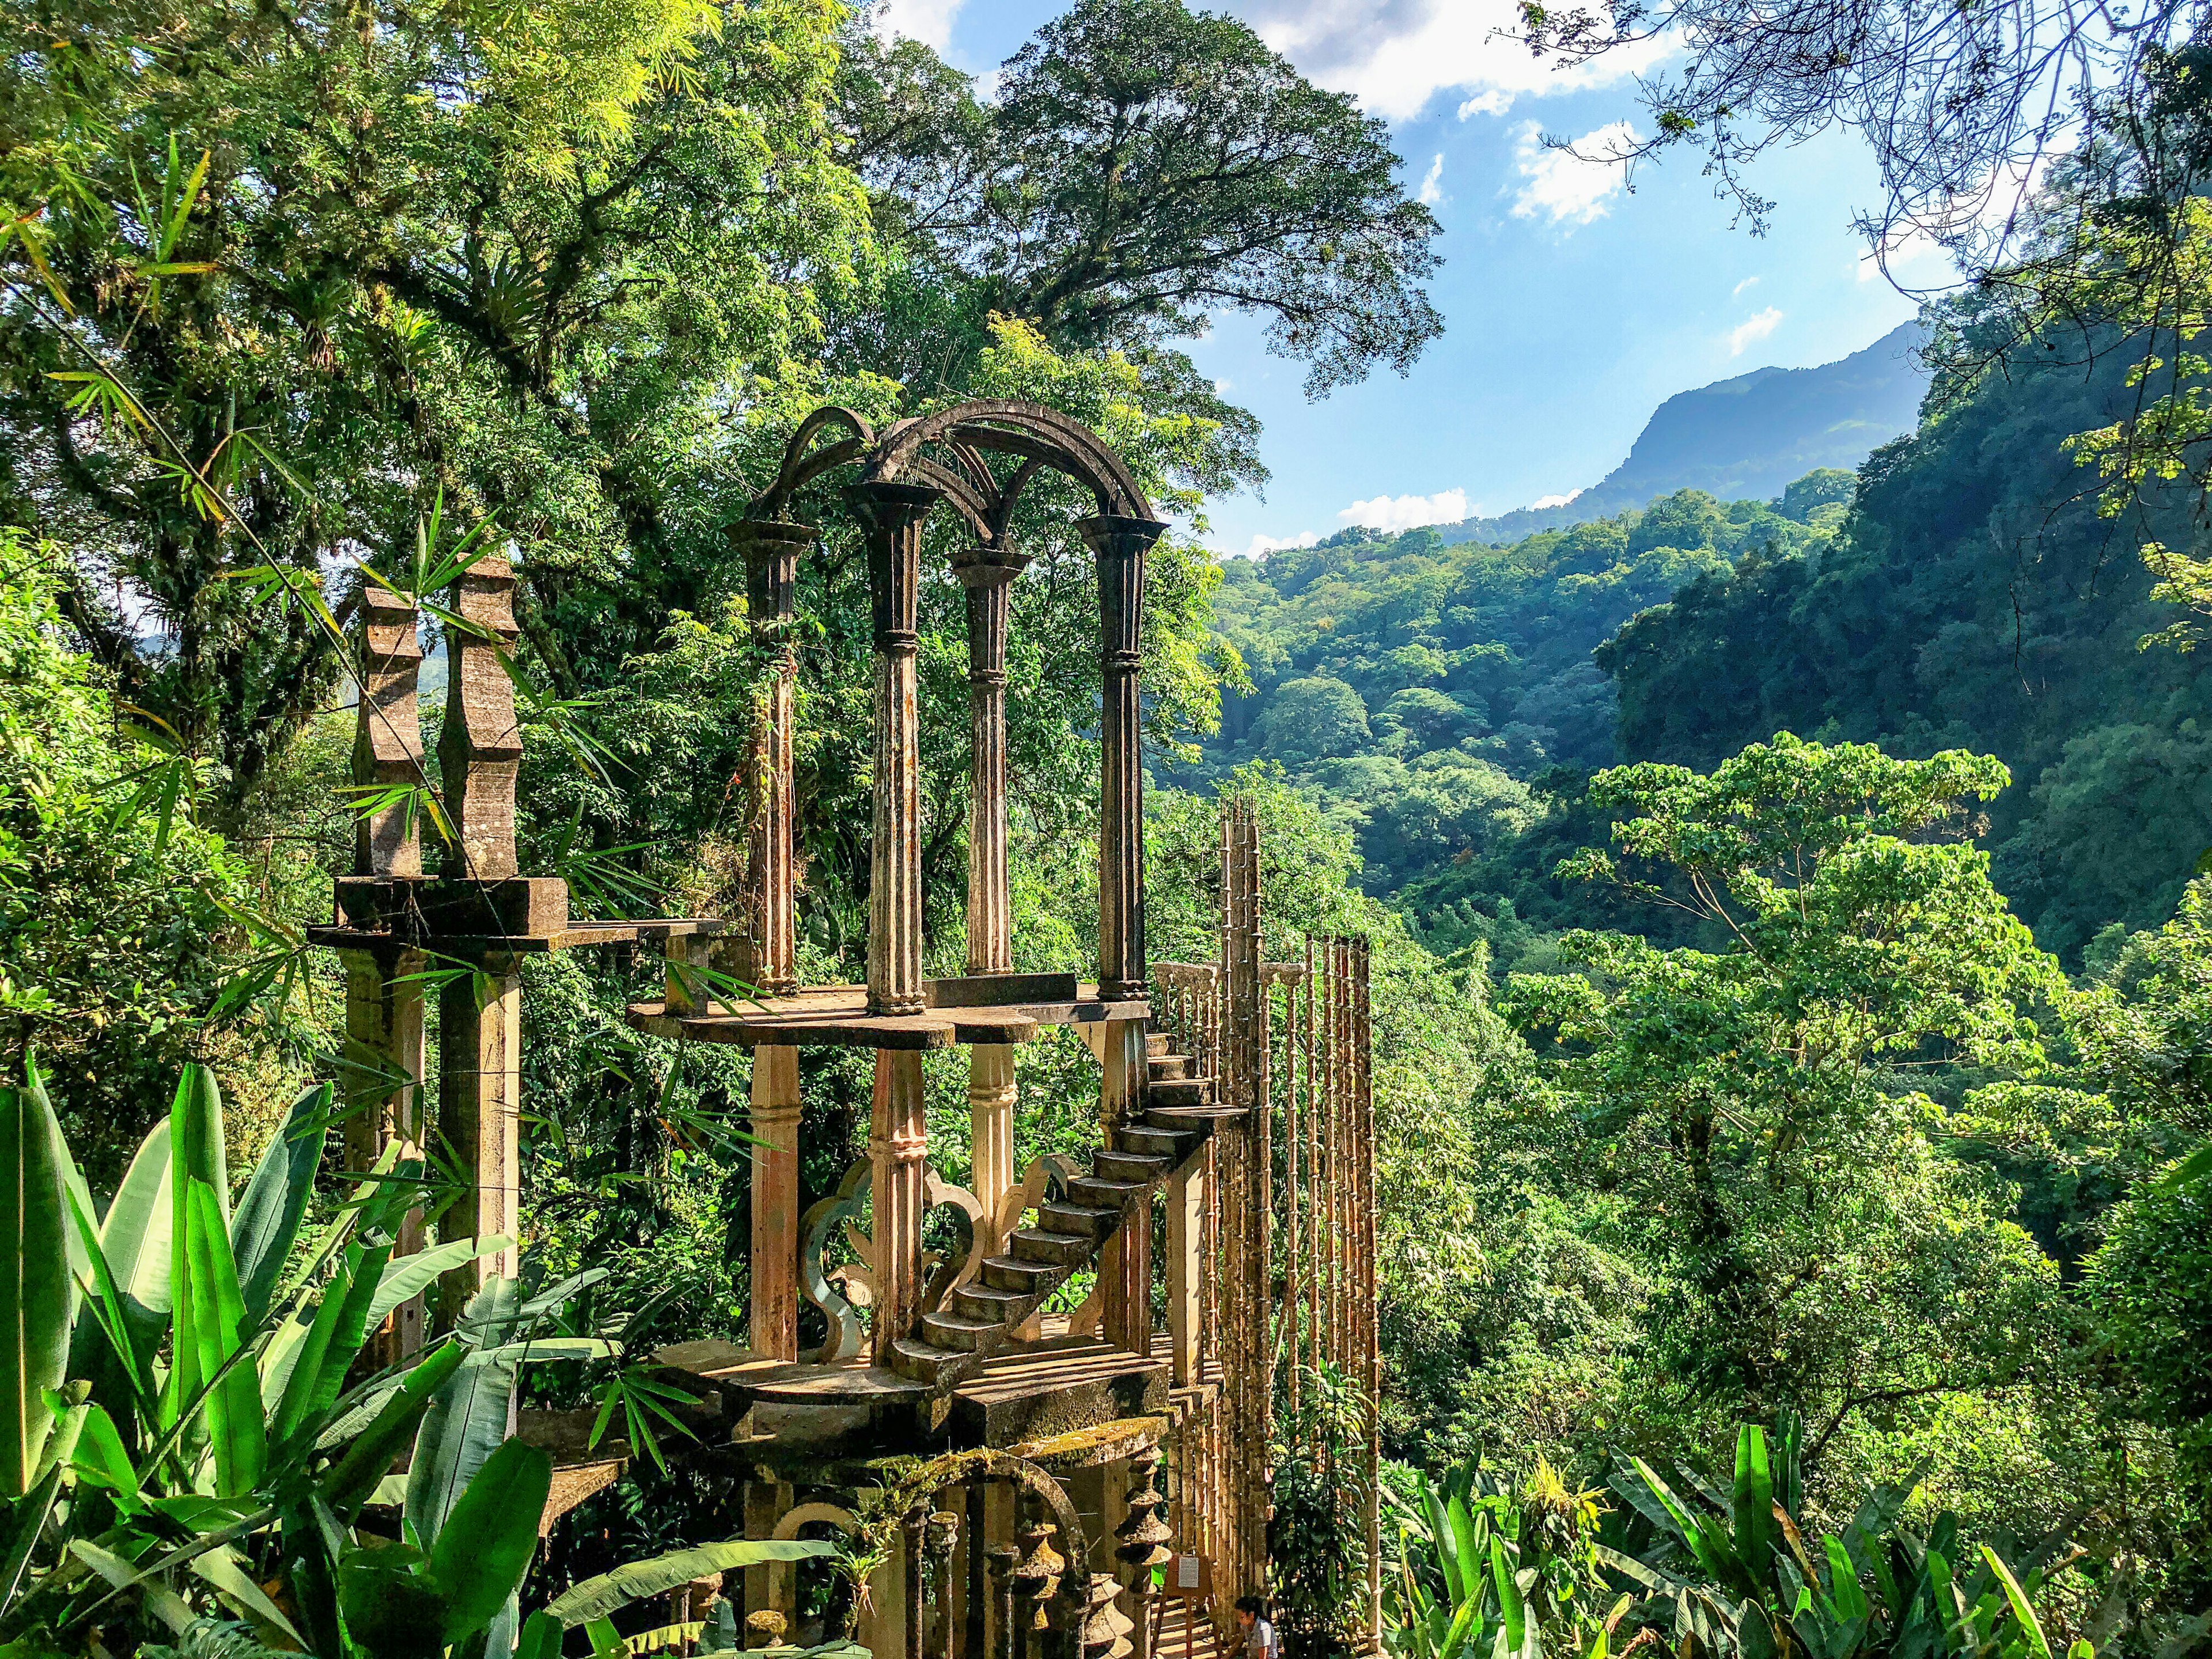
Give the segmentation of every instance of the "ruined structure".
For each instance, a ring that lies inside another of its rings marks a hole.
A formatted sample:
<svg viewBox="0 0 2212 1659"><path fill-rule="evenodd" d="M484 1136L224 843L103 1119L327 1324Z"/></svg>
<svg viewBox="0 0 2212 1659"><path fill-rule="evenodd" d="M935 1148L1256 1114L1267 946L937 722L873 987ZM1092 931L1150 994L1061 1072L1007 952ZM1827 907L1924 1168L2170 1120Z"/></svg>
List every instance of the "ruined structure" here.
<svg viewBox="0 0 2212 1659"><path fill-rule="evenodd" d="M1372 1133L1364 945L1327 939L1273 962L1262 948L1259 834L1246 805L1224 814L1221 954L1205 963L1152 963L1146 950L1139 655L1146 554L1164 528L1123 463L1079 423L1036 405L973 401L876 433L850 410L823 409L798 428L776 480L732 530L765 661L747 770L749 859L739 916L574 923L561 883L518 873L512 812L519 742L511 686L496 658L514 635L507 568L487 559L460 579L453 607L480 630L454 642L441 755L448 830L441 873L423 875L417 817L370 816L325 941L347 955L349 1037L379 1096L355 1136L362 1164L392 1136L421 1139L425 953L471 966L441 993L437 1132L477 1175L474 1197L447 1232L514 1231L520 959L530 951L657 940L666 952L664 997L629 1010L641 1030L750 1050L752 1160L750 1344L682 1343L655 1356L714 1429L697 1455L732 1479L732 1535L790 1537L834 1528L854 1537L869 1567L860 1635L878 1655L1114 1655L1147 1650L1168 1618L1225 1627L1236 1596L1266 1586L1271 1443L1278 1389L1295 1406L1304 1370L1334 1364L1365 1395L1370 1561L1376 1392ZM1009 927L1006 696L1009 590L1030 560L1007 539L1015 504L1042 471L1073 479L1097 508L1073 526L1098 566L1102 747L1097 977L1015 972ZM795 503L835 475L866 532L874 658L871 908L865 985L801 987L794 971L795 574L816 538ZM972 728L965 975L923 977L915 611L928 519L942 507L957 525L950 568L966 590ZM1061 1025L1079 1031L1099 1063L1099 1139L1088 1157L1015 1163L1016 1048ZM800 1049L820 1044L873 1051L868 1156L820 1203L799 1207ZM372 594L356 773L365 784L419 775L412 610ZM924 1055L964 1048L974 1150L971 1190L951 1186L932 1165L924 1111ZM800 1636L838 1595L787 1565L750 1570L743 1591L749 1630ZM569 1456L556 1504L614 1475L617 1459ZM383 1337L403 1347L422 1340L419 1311ZM828 1272L842 1240L861 1259Z"/></svg>

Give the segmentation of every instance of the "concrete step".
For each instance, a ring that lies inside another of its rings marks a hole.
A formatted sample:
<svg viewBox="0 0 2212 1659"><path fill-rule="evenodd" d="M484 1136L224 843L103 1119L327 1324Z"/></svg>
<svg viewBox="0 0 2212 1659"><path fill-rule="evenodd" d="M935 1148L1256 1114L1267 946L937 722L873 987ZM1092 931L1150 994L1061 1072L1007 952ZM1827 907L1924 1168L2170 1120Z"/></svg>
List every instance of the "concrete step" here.
<svg viewBox="0 0 2212 1659"><path fill-rule="evenodd" d="M1212 1097L1213 1079L1209 1077L1155 1080L1149 1086L1149 1103L1164 1107L1195 1106L1206 1103Z"/></svg>
<svg viewBox="0 0 2212 1659"><path fill-rule="evenodd" d="M1058 1263L1007 1255L986 1258L981 1273L986 1286L1041 1297L1048 1291L1065 1276L1066 1268Z"/></svg>
<svg viewBox="0 0 2212 1659"><path fill-rule="evenodd" d="M1169 1172L1175 1165L1167 1157L1129 1152L1118 1150L1101 1150L1093 1158L1093 1172L1097 1177L1143 1185Z"/></svg>
<svg viewBox="0 0 2212 1659"><path fill-rule="evenodd" d="M1172 1106L1152 1103L1146 1114L1146 1123L1152 1127L1192 1131L1210 1135L1218 1124L1245 1116L1244 1109L1211 1101L1198 1106Z"/></svg>
<svg viewBox="0 0 2212 1659"><path fill-rule="evenodd" d="M1172 1039L1169 1034L1151 1030L1146 1036L1147 1054L1152 1056L1164 1055L1169 1053Z"/></svg>
<svg viewBox="0 0 2212 1659"><path fill-rule="evenodd" d="M1148 1059L1148 1073L1153 1083L1191 1076L1194 1062L1190 1056L1177 1054L1156 1054Z"/></svg>
<svg viewBox="0 0 2212 1659"><path fill-rule="evenodd" d="M1087 1263L1096 1252L1096 1238L1037 1229L1018 1229L1009 1235L1008 1248L1014 1258L1066 1268Z"/></svg>
<svg viewBox="0 0 2212 1659"><path fill-rule="evenodd" d="M891 1369L900 1376L941 1388L951 1386L981 1367L982 1357L974 1353L941 1349L912 1339L900 1339L892 1345Z"/></svg>
<svg viewBox="0 0 2212 1659"><path fill-rule="evenodd" d="M1074 1177L1066 1183L1066 1191L1069 1201L1095 1207L1112 1207L1118 1212L1146 1187L1146 1182L1120 1181L1100 1176L1091 1175Z"/></svg>
<svg viewBox="0 0 2212 1659"><path fill-rule="evenodd" d="M1119 1224L1121 1212L1118 1209L1049 1201L1038 1206L1039 1226L1049 1231L1074 1235L1094 1240L1103 1237Z"/></svg>
<svg viewBox="0 0 2212 1659"><path fill-rule="evenodd" d="M930 1346L974 1353L988 1353L1004 1344L1010 1333L1004 1322L973 1319L953 1314L936 1312L924 1315L921 1322L922 1335Z"/></svg>
<svg viewBox="0 0 2212 1659"><path fill-rule="evenodd" d="M1197 1132L1185 1129L1166 1129L1144 1124L1121 1125L1113 1133L1115 1151L1170 1159L1171 1167L1180 1164L1201 1138Z"/></svg>
<svg viewBox="0 0 2212 1659"><path fill-rule="evenodd" d="M1012 1326L1026 1318L1042 1298L1040 1294L973 1282L957 1288L953 1296L952 1310L969 1320Z"/></svg>

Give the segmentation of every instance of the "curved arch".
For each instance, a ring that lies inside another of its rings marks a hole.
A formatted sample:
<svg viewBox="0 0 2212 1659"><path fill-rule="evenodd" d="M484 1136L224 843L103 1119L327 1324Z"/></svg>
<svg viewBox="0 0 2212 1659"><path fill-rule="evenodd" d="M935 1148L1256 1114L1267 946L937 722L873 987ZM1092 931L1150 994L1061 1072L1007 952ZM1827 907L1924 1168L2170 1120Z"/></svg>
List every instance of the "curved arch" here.
<svg viewBox="0 0 2212 1659"><path fill-rule="evenodd" d="M1109 447L1084 424L1044 405L1009 400L975 398L926 416L908 417L886 430L877 443L862 476L867 482L900 482L916 471L922 447L938 441L1018 456L1057 469L1091 490L1102 515L1152 519L1152 507L1132 473Z"/></svg>
<svg viewBox="0 0 2212 1659"><path fill-rule="evenodd" d="M776 1522L772 1532L772 1538L778 1540L795 1540L802 1526L817 1523L835 1525L848 1536L859 1535L861 1523L853 1511L838 1505L817 1500L798 1504Z"/></svg>
<svg viewBox="0 0 2212 1659"><path fill-rule="evenodd" d="M875 446L876 437L866 418L845 406L829 404L817 408L804 419L787 445L775 481L750 503L749 517L781 519L791 497L812 479L837 465L860 459ZM820 451L808 453L808 447L818 433L829 427L842 427L849 435Z"/></svg>

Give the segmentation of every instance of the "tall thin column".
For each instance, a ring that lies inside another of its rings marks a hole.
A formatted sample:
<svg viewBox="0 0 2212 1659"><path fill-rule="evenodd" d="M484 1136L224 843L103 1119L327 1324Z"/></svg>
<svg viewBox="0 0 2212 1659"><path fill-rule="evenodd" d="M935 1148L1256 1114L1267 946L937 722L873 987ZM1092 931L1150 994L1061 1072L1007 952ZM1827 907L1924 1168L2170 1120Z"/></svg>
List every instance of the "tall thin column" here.
<svg viewBox="0 0 2212 1659"><path fill-rule="evenodd" d="M800 1219L798 1140L801 1108L797 1048L764 1046L755 1050L751 1081L751 1182L750 1279L750 1343L754 1353L761 1357L795 1362L798 1357L798 1266Z"/></svg>
<svg viewBox="0 0 2212 1659"><path fill-rule="evenodd" d="M1133 1199L1119 1229L1107 1240L1097 1258L1102 1334L1109 1343L1131 1352L1149 1353L1151 1335L1152 1213L1149 1188ZM1144 1020L1121 1019L1105 1022L1102 1089L1102 1127L1108 1146L1115 1127L1143 1119L1148 1070Z"/></svg>
<svg viewBox="0 0 2212 1659"><path fill-rule="evenodd" d="M340 953L346 976L345 1048L348 1066L343 1138L347 1169L359 1172L372 1167L393 1138L419 1149L426 1140L421 1091L425 1058L425 1012L422 981L426 959L422 951L396 944ZM421 1350L425 1309L419 1294L394 1309L373 1339L374 1353L380 1364L391 1364ZM398 1224L394 1255L419 1252L426 1241L423 1212L416 1205L407 1209Z"/></svg>
<svg viewBox="0 0 2212 1659"><path fill-rule="evenodd" d="M1010 972L1012 967L1008 863L1006 706L1007 626L1012 583L1030 558L1000 547L978 545L955 557L954 569L966 589L971 740L967 909L967 968L974 975ZM1013 1049L1008 1045L976 1045L970 1049L969 1098L973 1154L973 1190L990 1218L1014 1181L1013 1114L1017 1101Z"/></svg>
<svg viewBox="0 0 2212 1659"><path fill-rule="evenodd" d="M1109 515L1083 520L1077 526L1097 557L1101 605L1102 728L1103 749L1100 860L1099 986L1101 996L1109 1000L1143 996L1147 984L1143 896L1141 709L1139 680L1145 554L1167 527L1164 522Z"/></svg>
<svg viewBox="0 0 2212 1659"><path fill-rule="evenodd" d="M732 540L746 561L750 621L754 642L766 653L769 673L757 695L745 777L748 842L742 929L736 940L732 969L737 977L771 995L796 989L793 881L793 739L797 672L793 597L798 560L817 533L808 526L765 520L744 520L731 527Z"/></svg>
<svg viewBox="0 0 2212 1659"><path fill-rule="evenodd" d="M477 971L447 981L440 994L440 1131L459 1163L465 1181L459 1197L441 1220L441 1234L448 1239L505 1235L508 1245L445 1276L445 1316L453 1318L475 1289L491 1276L514 1277L519 1271L519 1244L514 1242L519 1212L519 1161L520 975L516 957L501 953L485 958Z"/></svg>
<svg viewBox="0 0 2212 1659"><path fill-rule="evenodd" d="M417 948L395 944L341 953L346 977L346 1048L349 1067L343 1138L349 1170L368 1170L394 1137L420 1147L425 1140L420 1088L425 1068L424 956ZM362 592L362 679L352 766L353 781L361 786L420 787L425 779L419 708L420 644L414 603L372 582ZM407 800L361 815L356 821L354 874L374 880L416 881L422 876L420 802ZM423 1304L419 1295L393 1310L373 1340L377 1359L386 1365L419 1351L423 1339ZM410 1208L399 1223L395 1254L412 1254L423 1247L424 1218L419 1206Z"/></svg>
<svg viewBox="0 0 2212 1659"><path fill-rule="evenodd" d="M872 1358L877 1365L889 1365L894 1343L909 1334L918 1318L926 1152L925 1103L921 1053L915 1050L877 1050L870 1144L872 1224L873 1315Z"/></svg>
<svg viewBox="0 0 2212 1659"><path fill-rule="evenodd" d="M874 1015L919 1012L926 1004L921 965L922 909L918 750L916 595L921 524L939 493L925 486L879 483L855 485L847 493L866 527L875 662L871 901L868 942L868 1007Z"/></svg>

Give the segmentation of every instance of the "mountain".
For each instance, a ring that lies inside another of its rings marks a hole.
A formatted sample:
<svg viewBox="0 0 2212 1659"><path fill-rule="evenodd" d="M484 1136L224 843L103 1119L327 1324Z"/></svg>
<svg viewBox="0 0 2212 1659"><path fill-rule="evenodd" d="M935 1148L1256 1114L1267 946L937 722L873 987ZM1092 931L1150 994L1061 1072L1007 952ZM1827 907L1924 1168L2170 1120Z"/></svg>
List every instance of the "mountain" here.
<svg viewBox="0 0 2212 1659"><path fill-rule="evenodd" d="M1818 468L1856 469L1875 447L1914 428L1929 374L1917 357L1927 331L1917 320L1901 325L1872 344L1838 362L1802 370L1767 368L1671 397L1652 415L1626 460L1598 483L1561 504L1436 526L1445 541L1511 542L1534 532L1609 516L1686 488L1703 489L1723 501L1778 497L1789 483Z"/></svg>

